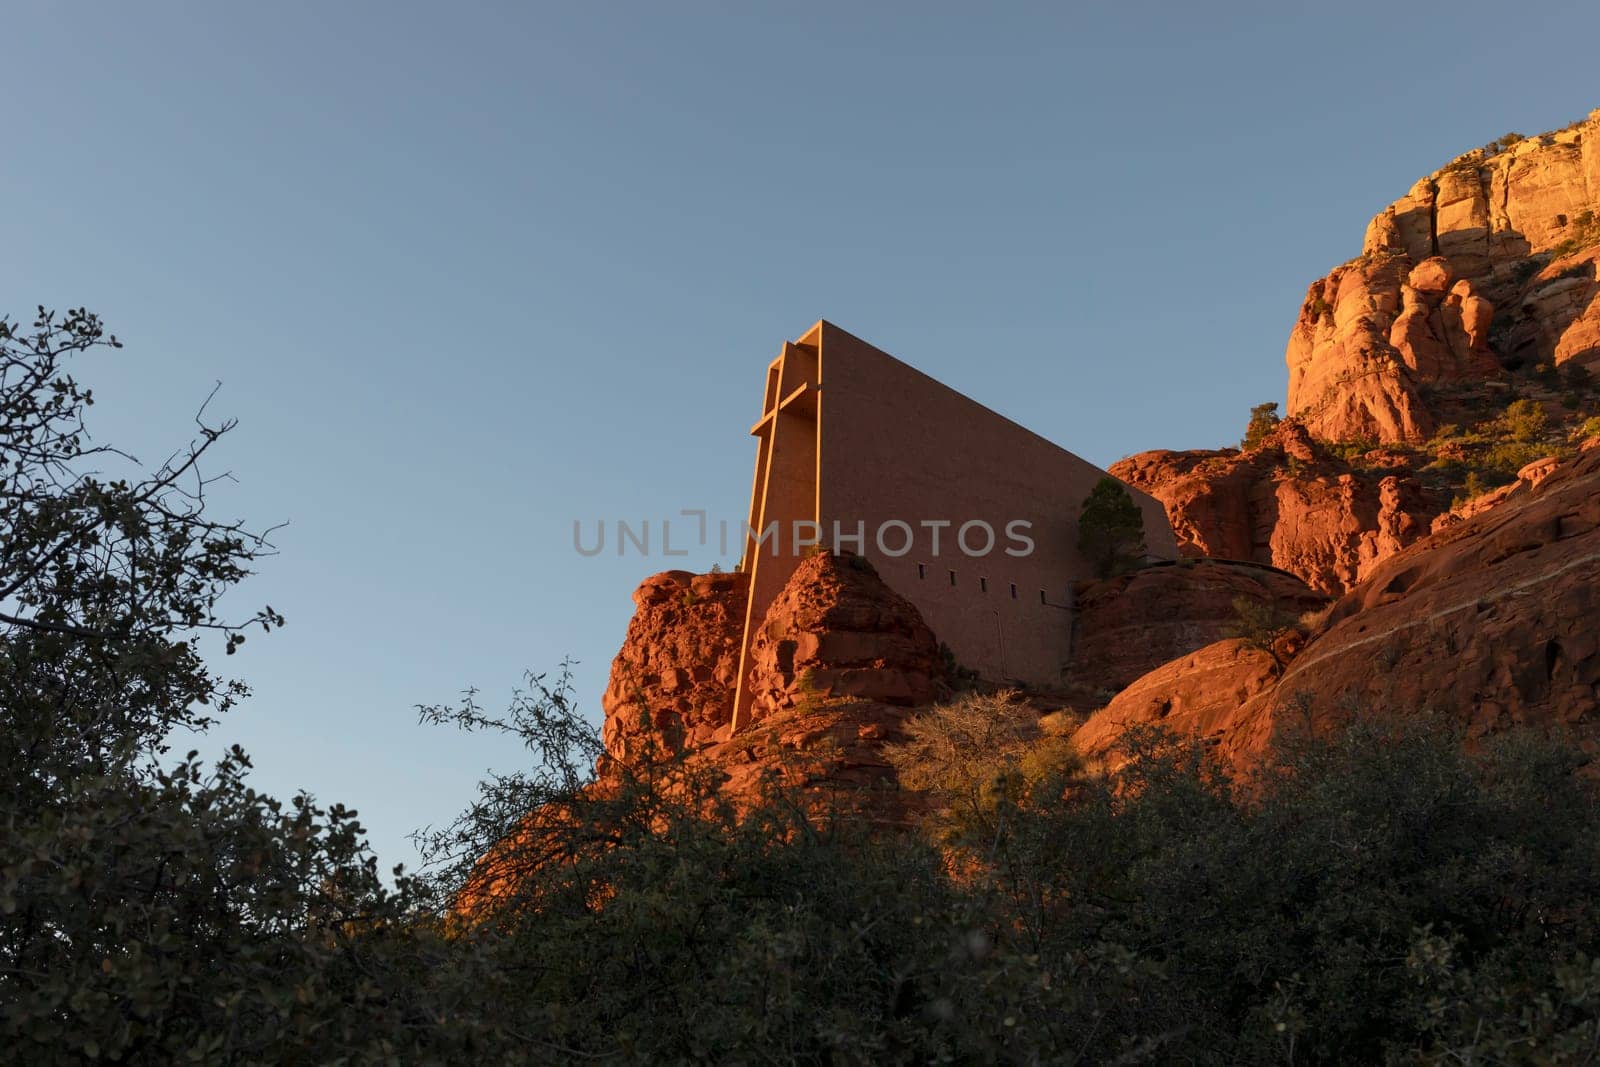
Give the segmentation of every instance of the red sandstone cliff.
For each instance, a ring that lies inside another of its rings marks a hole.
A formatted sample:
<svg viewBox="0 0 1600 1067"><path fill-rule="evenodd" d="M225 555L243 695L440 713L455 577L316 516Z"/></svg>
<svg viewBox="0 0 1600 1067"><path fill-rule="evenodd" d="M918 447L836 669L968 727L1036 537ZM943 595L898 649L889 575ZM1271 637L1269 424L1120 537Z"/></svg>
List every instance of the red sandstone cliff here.
<svg viewBox="0 0 1600 1067"><path fill-rule="evenodd" d="M1159 451L1136 454L1111 466L1111 473L1163 501L1183 555L1260 562L1294 574L1318 591L1338 594L1359 580L1375 563L1429 532L1432 519L1450 505L1446 490L1425 484L1404 455L1378 455L1360 466L1338 456L1311 438L1305 427L1286 419L1253 450Z"/></svg>
<svg viewBox="0 0 1600 1067"><path fill-rule="evenodd" d="M1234 640L1216 643L1138 679L1085 723L1075 736L1081 750L1091 754L1114 753L1117 733L1128 724L1154 722L1203 737L1234 763L1250 763L1282 729L1315 729L1362 712L1416 713L1430 711L1464 722L1475 736L1523 723L1572 729L1587 746L1600 739L1600 524L1600 447L1590 447L1539 482L1510 495L1499 505L1447 527L1390 558L1334 604L1281 674L1272 657Z"/></svg>
<svg viewBox="0 0 1600 1067"><path fill-rule="evenodd" d="M739 573L694 575L684 571L669 571L647 577L633 594L635 611L622 646L612 664L609 683L600 703L605 714L603 740L613 758L630 759L647 747L664 755L705 746L729 725L740 652L740 641L747 599L747 576Z"/></svg>
<svg viewBox="0 0 1600 1067"><path fill-rule="evenodd" d="M1239 602L1255 603L1290 622L1326 606L1329 601L1294 576L1256 564L1197 559L1146 567L1128 574L1087 585L1077 596L1076 635L1068 674L1074 683L1102 693L1115 693L1163 664L1229 637L1240 627Z"/></svg>
<svg viewBox="0 0 1600 1067"><path fill-rule="evenodd" d="M1592 253L1600 232L1600 110L1565 130L1476 149L1421 180L1368 224L1361 255L1310 285L1287 347L1288 411L1319 437L1336 441L1421 442L1432 434L1441 415L1429 390L1495 377L1505 367L1538 362L1600 364L1600 317Z"/></svg>
<svg viewBox="0 0 1600 1067"><path fill-rule="evenodd" d="M1248 452L1235 449L1143 452L1112 466L1112 473L1163 501L1184 554L1257 561L1292 572L1320 591L1342 592L1367 576L1381 561L1422 537L1455 501L1508 481L1531 460L1570 454L1580 425L1600 411L1600 279L1600 110L1585 121L1537 138L1507 139L1467 153L1421 181L1369 223L1361 254L1310 285L1286 345L1288 420ZM1530 433L1507 427L1505 412L1516 402L1537 406L1543 424Z"/></svg>
<svg viewBox="0 0 1600 1067"><path fill-rule="evenodd" d="M714 768L730 796L752 795L765 777L831 799L888 792L889 798L873 806L875 815L893 820L904 812L881 746L900 737L899 726L916 708L929 706L944 690L945 669L936 637L910 602L887 586L865 558L820 554L803 560L754 632L749 681L755 697L752 725L729 736L745 597L745 575L668 572L647 578L633 595L636 608L603 701L605 746L610 759L629 761L686 753L700 766Z"/></svg>

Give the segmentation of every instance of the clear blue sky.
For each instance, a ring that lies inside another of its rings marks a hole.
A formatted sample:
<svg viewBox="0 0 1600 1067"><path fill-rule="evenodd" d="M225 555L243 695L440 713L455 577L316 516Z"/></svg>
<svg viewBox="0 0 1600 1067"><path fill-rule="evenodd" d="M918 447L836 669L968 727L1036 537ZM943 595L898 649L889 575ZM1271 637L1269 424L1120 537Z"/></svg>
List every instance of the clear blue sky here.
<svg viewBox="0 0 1600 1067"><path fill-rule="evenodd" d="M743 517L764 366L783 341L825 316L1097 463L1150 447L1210 447L1238 439L1249 405L1283 396L1282 349L1307 283L1359 250L1365 220L1430 168L1503 133L1560 127L1600 104L1600 7L1589 0L1510 10L1503 5L1322 4L1301 15L1273 5L1118 4L1093 13L1027 6L809 4L756 15L756 5L14 4L6 6L1 307L18 316L39 303L97 308L129 346L92 370L100 435L151 457L185 440L192 410L220 379L215 411L240 419L223 457L240 482L218 501L224 511L291 524L237 605L274 604L290 625L230 660L257 694L204 743L242 742L257 758L259 785L284 795L300 787L359 808L386 863L414 860L405 833L460 809L484 766L511 767L520 753L418 726L412 707L478 685L497 704L526 667L548 669L570 654L591 713L631 612L630 592L661 560L576 557L571 520L669 515L688 506Z"/></svg>

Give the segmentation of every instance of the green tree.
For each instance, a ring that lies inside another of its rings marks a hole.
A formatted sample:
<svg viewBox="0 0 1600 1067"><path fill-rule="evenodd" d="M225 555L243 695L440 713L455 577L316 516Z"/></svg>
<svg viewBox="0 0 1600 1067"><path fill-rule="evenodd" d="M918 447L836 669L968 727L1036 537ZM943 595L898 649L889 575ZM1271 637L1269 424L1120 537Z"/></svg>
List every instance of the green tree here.
<svg viewBox="0 0 1600 1067"><path fill-rule="evenodd" d="M1547 427L1548 419L1542 406L1535 400L1525 398L1514 401L1508 405L1500 421L1503 431L1515 441L1522 443L1531 443L1541 439Z"/></svg>
<svg viewBox="0 0 1600 1067"><path fill-rule="evenodd" d="M1273 602L1255 597L1242 595L1232 598L1234 620L1229 629L1230 636L1240 639L1249 647L1270 654L1280 672L1286 664L1280 659L1279 641L1296 629L1297 617Z"/></svg>
<svg viewBox="0 0 1600 1067"><path fill-rule="evenodd" d="M0 318L0 814L0 1035L9 1054L26 1063L103 1058L149 1062L271 1060L294 1056L315 1031L328 1058L369 1053L381 1043L366 1009L396 1024L390 1001L363 987L358 957L371 942L351 935L360 924L376 923L389 904L351 811L301 798L286 806L247 787L248 757L234 748L209 769L194 754L172 761L167 746L173 734L203 730L247 692L240 683L216 676L201 653L206 637L231 654L251 627L269 631L284 621L270 605L236 620L223 615L220 601L271 547L264 533L208 513L205 459L233 424L197 418L196 438L152 471L90 437L84 420L94 399L66 370L71 358L121 345L83 308L60 315L40 309L30 329ZM108 466L127 469L122 477L97 473Z"/></svg>
<svg viewBox="0 0 1600 1067"><path fill-rule="evenodd" d="M1098 482L1083 503L1079 519L1077 547L1101 578L1125 572L1136 564L1145 552L1143 516L1127 489L1119 480L1108 476Z"/></svg>
<svg viewBox="0 0 1600 1067"><path fill-rule="evenodd" d="M1275 402L1256 405L1251 409L1246 431L1241 443L1241 449L1248 451L1258 446L1279 424L1281 420L1278 414L1279 405Z"/></svg>

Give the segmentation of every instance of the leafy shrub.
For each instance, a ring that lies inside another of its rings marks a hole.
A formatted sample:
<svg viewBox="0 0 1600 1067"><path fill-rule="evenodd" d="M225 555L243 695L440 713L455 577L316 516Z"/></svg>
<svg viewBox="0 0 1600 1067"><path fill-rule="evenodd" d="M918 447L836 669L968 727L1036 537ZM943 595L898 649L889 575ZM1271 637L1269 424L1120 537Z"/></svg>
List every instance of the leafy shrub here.
<svg viewBox="0 0 1600 1067"><path fill-rule="evenodd" d="M1544 410L1537 402L1529 399L1521 399L1512 402L1506 409L1500 420L1500 425L1513 441L1523 443L1537 441L1542 437L1547 427L1548 420Z"/></svg>
<svg viewBox="0 0 1600 1067"><path fill-rule="evenodd" d="M1377 443L1369 438L1358 438L1347 442L1324 442L1326 449L1332 454L1348 462L1353 461L1377 448Z"/></svg>
<svg viewBox="0 0 1600 1067"><path fill-rule="evenodd" d="M1460 490L1452 500L1452 507L1457 507L1488 492L1493 488L1477 470L1467 472Z"/></svg>
<svg viewBox="0 0 1600 1067"><path fill-rule="evenodd" d="M1514 265L1511 271L1512 280L1519 286L1524 284L1540 271L1546 263L1546 259L1539 257L1530 257ZM1502 317L1501 321L1509 325L1510 319Z"/></svg>
<svg viewBox="0 0 1600 1067"><path fill-rule="evenodd" d="M1041 736L1037 713L1021 700L1017 692L1007 690L990 695L968 694L934 708L910 720L905 727L906 740L887 751L902 786L928 794L937 806L940 818L956 835L976 833L981 837L992 829L1001 800L1016 801L1025 783L1020 768L1030 744Z"/></svg>
<svg viewBox="0 0 1600 1067"><path fill-rule="evenodd" d="M1265 403L1256 406L1251 409L1248 425L1240 446L1242 450L1248 451L1257 447L1281 422L1278 412L1279 407L1278 403Z"/></svg>
<svg viewBox="0 0 1600 1067"><path fill-rule="evenodd" d="M1465 754L1460 733L1440 721L1377 718L1314 738L1288 732L1276 759L1247 780L1235 781L1194 745L1143 727L1124 736L1125 768L1107 777L1067 770L1017 793L1003 826L972 824L968 848L994 858L969 875L1011 925L1005 944L1026 949L1062 997L1060 1027L1018 1012L1019 1035L1049 1053L1064 1039L1089 1062L1380 1062L1387 1058L1469 1058L1531 1039L1560 1041L1578 1063L1592 1035L1584 1002L1600 930L1594 891L1600 888L1600 817L1592 790L1572 774L1582 755L1557 741L1521 735L1491 739L1478 757ZM1119 959L1120 982L1098 990L1084 962ZM1096 1023L1086 1045L1078 1022L1088 1006Z"/></svg>

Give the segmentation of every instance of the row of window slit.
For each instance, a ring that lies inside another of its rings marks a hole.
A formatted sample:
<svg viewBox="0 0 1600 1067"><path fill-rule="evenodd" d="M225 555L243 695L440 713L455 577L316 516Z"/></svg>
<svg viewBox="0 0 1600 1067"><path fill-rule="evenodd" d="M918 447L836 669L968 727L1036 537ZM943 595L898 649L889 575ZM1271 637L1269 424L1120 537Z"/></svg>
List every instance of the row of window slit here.
<svg viewBox="0 0 1600 1067"><path fill-rule="evenodd" d="M918 562L917 567L919 579L927 579L927 564ZM988 577L979 576L980 593L988 593ZM1010 598L1014 600L1019 598L1017 583L1009 583ZM952 587L957 586L957 572L952 569L948 571L949 583ZM1046 591L1042 589L1039 592L1039 600L1041 604L1047 604Z"/></svg>

